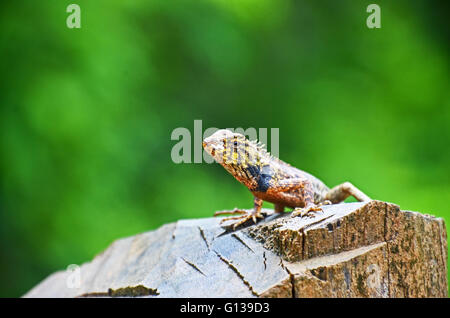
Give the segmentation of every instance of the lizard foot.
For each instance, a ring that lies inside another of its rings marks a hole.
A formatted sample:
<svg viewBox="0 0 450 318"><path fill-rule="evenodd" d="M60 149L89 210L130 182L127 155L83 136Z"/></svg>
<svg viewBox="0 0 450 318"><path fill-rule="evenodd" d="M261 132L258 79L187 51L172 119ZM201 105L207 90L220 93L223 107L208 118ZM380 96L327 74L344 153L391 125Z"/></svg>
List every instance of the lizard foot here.
<svg viewBox="0 0 450 318"><path fill-rule="evenodd" d="M264 218L264 215L260 212L258 212L254 210L248 211L235 208L237 209L235 209L231 211L218 211L214 213L214 217L215 216L226 214L242 214L239 216L223 218L220 222L221 223L232 220L238 220L226 227L232 227L234 231L238 226L239 226L251 219L252 219L254 223L257 223L257 218Z"/></svg>
<svg viewBox="0 0 450 318"><path fill-rule="evenodd" d="M310 205L304 208L296 208L291 214L292 219L294 217L300 216L301 217L309 216L315 212L321 212L323 211L321 207L318 205Z"/></svg>
<svg viewBox="0 0 450 318"><path fill-rule="evenodd" d="M235 215L233 214L245 214L249 213L245 210L236 208L232 210L228 210L216 211L214 214L214 216L217 216L229 214Z"/></svg>

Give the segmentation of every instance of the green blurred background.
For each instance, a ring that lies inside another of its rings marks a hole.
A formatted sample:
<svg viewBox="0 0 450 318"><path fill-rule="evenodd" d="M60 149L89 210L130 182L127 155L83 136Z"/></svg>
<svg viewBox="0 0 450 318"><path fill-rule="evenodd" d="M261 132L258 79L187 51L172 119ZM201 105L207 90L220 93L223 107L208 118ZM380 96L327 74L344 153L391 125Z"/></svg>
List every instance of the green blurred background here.
<svg viewBox="0 0 450 318"><path fill-rule="evenodd" d="M280 158L317 176L331 186L349 180L373 198L398 203L402 208L437 215L450 221L450 126L448 1L377 1L381 8L382 29L368 29L366 7L373 1L216 0L50 1L3 1L0 7L0 152L0 296L20 296L52 272L90 260L115 239L154 229L165 223L184 218L208 217L217 209L252 206L251 194L217 164L173 164L170 155L172 147L171 132L179 126L193 131L194 119L203 120L203 127L280 128ZM66 8L72 2L81 6L81 29L68 29Z"/></svg>

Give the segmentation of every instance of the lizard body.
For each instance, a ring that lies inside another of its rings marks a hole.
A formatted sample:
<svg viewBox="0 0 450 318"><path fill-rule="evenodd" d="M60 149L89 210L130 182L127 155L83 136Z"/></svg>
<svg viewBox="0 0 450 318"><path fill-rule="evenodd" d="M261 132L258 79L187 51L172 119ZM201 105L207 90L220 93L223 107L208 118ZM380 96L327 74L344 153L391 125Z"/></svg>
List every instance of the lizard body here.
<svg viewBox="0 0 450 318"><path fill-rule="evenodd" d="M275 204L275 212L283 212L285 207L294 208L292 216L305 215L312 212L321 210L320 205L341 202L351 195L360 201L370 201L369 197L348 182L342 184L330 189L319 179L308 173L292 166L268 153L262 145L254 141L250 141L241 134L222 129L218 131L209 137L204 139L203 144L204 149L233 176L250 190L254 197L254 208L250 213L241 209L235 209L231 211L218 211L214 215L233 214L242 214L241 216L225 218L221 221L235 219L234 228L250 219L256 222L256 218L262 218L261 208L264 200Z"/></svg>

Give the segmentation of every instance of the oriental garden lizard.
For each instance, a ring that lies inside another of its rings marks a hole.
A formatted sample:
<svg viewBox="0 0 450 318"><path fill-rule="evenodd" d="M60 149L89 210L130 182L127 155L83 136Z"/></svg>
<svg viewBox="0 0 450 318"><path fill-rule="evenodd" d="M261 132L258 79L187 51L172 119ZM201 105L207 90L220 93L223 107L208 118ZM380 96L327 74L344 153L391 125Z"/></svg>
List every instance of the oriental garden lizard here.
<svg viewBox="0 0 450 318"><path fill-rule="evenodd" d="M301 170L296 168L273 156L267 151L262 144L249 140L242 134L232 132L223 128L203 140L203 148L234 177L251 191L254 197L254 208L250 211L239 209L228 211L218 211L213 215L239 214L239 216L225 218L220 221L236 220L233 224L233 229L251 219L256 223L257 218L264 218L261 209L264 200L275 204L275 212L280 213L284 212L285 207L293 208L292 217L300 216L302 217L321 210L322 205L343 202L348 196L353 196L359 201L370 201L371 199L349 182L343 183L331 189L326 186L321 180Z"/></svg>

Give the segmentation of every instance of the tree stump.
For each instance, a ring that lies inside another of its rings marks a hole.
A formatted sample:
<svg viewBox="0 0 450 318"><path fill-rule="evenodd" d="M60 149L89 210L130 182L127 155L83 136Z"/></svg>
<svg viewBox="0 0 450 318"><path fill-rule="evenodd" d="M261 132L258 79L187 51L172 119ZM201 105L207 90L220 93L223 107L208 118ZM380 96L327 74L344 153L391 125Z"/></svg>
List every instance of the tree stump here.
<svg viewBox="0 0 450 318"><path fill-rule="evenodd" d="M379 201L337 204L323 207L323 212L311 217L291 218L289 213L269 215L266 219L255 225L248 225L234 231L225 230L219 225L220 218L184 220L165 225L156 230L115 241L102 253L73 271L61 271L51 275L27 293L24 297L88 297L92 296L175 297L448 297L446 231L443 219L414 212L400 210L397 205Z"/></svg>

